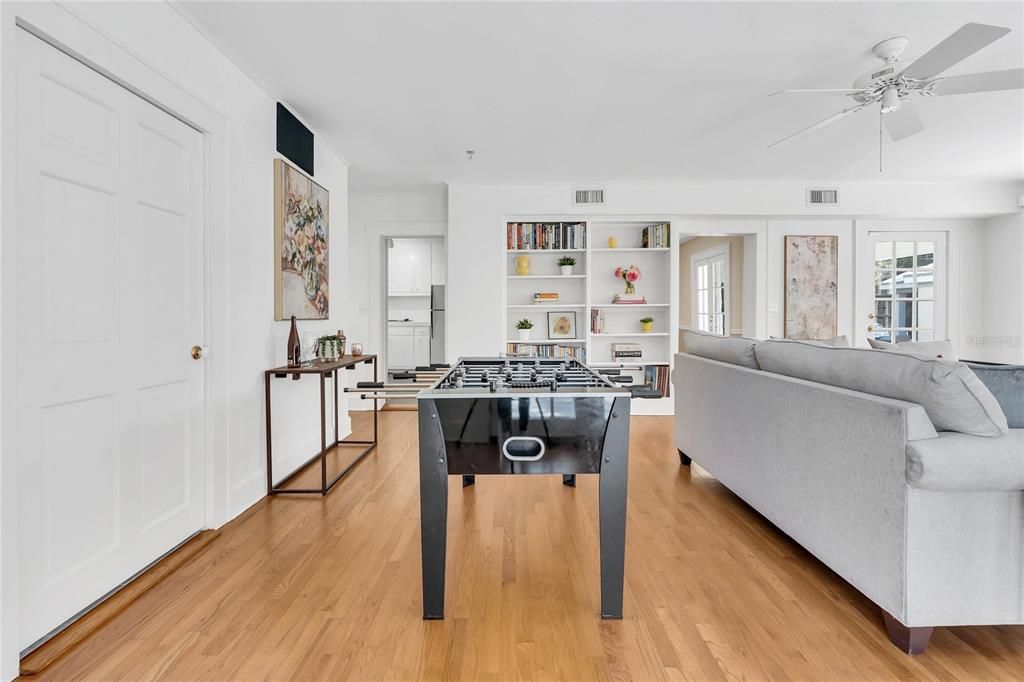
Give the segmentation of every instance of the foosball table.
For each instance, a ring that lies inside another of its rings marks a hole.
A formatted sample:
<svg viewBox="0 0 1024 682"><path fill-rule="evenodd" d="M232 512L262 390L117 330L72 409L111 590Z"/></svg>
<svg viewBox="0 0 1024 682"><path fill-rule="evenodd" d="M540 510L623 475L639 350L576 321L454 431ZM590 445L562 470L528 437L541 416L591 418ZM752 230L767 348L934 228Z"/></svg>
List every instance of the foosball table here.
<svg viewBox="0 0 1024 682"><path fill-rule="evenodd" d="M619 620L622 616L630 403L630 392L574 359L500 358L469 358L444 372L430 387L418 392L423 603L423 619L444 619L448 475L461 475L463 487L474 484L476 475L561 474L566 485L574 486L577 474L599 475L601 617Z"/></svg>

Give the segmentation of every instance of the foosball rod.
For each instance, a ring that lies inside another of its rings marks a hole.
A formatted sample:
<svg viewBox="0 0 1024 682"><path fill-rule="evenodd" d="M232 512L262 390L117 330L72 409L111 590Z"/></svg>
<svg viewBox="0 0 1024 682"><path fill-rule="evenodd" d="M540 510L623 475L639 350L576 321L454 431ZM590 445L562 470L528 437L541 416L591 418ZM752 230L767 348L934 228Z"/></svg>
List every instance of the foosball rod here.
<svg viewBox="0 0 1024 682"><path fill-rule="evenodd" d="M399 394L387 394L383 395L373 394L365 394L360 394L360 399L367 400L383 400L406 399L415 399L418 397L418 393Z"/></svg>

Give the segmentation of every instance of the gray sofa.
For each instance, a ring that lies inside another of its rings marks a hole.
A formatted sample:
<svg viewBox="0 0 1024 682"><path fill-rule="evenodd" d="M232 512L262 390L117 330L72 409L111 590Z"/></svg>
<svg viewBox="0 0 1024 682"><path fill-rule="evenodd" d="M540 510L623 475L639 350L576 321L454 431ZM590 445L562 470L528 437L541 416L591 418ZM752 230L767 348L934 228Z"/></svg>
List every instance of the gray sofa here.
<svg viewBox="0 0 1024 682"><path fill-rule="evenodd" d="M1024 429L999 428L999 415L989 414L996 430L987 436L936 430L931 416L920 404L757 369L762 345L788 342L766 341L708 353L706 338L686 341L688 353L677 354L674 374L676 442L683 465L693 460L880 607L891 639L908 654L924 651L934 626L1024 624ZM831 372L844 358L875 363L867 356L821 355L828 352L898 355L884 351L845 349L815 349L813 362L797 362L798 369L816 363ZM802 348L775 348L772 353L810 353ZM832 366L818 362L834 358Z"/></svg>

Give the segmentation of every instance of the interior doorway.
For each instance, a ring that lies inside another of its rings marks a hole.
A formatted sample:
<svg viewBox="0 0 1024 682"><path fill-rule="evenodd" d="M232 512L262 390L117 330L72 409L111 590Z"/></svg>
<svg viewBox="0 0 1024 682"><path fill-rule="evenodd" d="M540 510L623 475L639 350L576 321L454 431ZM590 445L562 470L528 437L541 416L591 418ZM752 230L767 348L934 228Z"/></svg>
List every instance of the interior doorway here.
<svg viewBox="0 0 1024 682"><path fill-rule="evenodd" d="M757 234L716 235L706 234L682 234L680 238L679 259L679 306L680 350L684 349L682 331L693 330L724 336L748 334L747 327L754 327L754 289L756 285L756 259L754 255Z"/></svg>
<svg viewBox="0 0 1024 682"><path fill-rule="evenodd" d="M385 347L385 363L390 381L403 381L404 377L417 368L445 362L446 352L446 250L443 237L385 237L386 251L385 278L387 341Z"/></svg>

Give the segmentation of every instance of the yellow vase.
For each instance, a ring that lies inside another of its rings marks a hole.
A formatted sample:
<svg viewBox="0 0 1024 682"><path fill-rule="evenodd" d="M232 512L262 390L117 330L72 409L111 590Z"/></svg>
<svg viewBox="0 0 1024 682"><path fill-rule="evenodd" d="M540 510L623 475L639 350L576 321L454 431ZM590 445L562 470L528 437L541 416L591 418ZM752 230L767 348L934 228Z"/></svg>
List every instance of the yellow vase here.
<svg viewBox="0 0 1024 682"><path fill-rule="evenodd" d="M523 255L515 257L515 265L516 275L523 276L530 274L530 257Z"/></svg>
<svg viewBox="0 0 1024 682"><path fill-rule="evenodd" d="M641 322L641 331L644 333L651 333L653 330L653 322Z"/></svg>
<svg viewBox="0 0 1024 682"><path fill-rule="evenodd" d="M608 248L613 248L611 249L617 248L617 241L616 237L612 236L608 237L607 242Z"/></svg>

